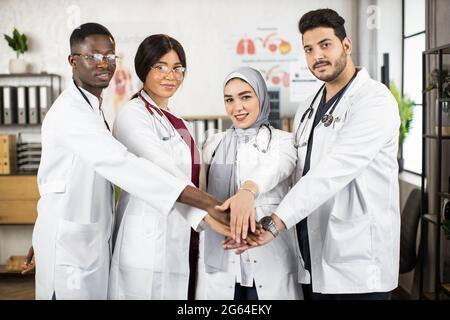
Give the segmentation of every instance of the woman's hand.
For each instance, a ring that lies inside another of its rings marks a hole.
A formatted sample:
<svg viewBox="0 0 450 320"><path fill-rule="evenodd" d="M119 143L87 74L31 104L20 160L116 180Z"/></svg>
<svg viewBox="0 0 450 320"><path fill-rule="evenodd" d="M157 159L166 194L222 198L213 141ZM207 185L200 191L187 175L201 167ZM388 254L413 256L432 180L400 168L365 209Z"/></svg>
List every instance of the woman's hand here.
<svg viewBox="0 0 450 320"><path fill-rule="evenodd" d="M222 205L217 207L219 210L223 211L230 210L230 225L232 237L237 243L241 243L241 239L246 239L248 235L249 226L252 233L256 233L255 197L258 191L257 185L251 181L246 181L235 195L226 200Z"/></svg>

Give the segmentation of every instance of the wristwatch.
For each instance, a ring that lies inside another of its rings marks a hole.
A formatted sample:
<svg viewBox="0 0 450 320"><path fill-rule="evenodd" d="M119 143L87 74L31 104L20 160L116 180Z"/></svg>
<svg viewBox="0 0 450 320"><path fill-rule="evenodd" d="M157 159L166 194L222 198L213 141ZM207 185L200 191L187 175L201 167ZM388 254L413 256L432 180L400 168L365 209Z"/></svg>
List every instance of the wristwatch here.
<svg viewBox="0 0 450 320"><path fill-rule="evenodd" d="M263 228L265 230L271 232L271 234L275 237L277 237L279 233L279 232L276 227L276 225L271 216L266 216L261 219L260 219L259 223Z"/></svg>

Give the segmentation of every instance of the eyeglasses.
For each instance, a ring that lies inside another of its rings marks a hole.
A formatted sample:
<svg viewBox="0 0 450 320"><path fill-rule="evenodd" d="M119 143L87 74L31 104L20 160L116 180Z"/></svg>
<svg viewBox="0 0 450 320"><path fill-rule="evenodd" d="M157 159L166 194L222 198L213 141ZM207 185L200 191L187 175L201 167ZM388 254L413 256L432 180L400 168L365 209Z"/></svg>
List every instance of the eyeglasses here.
<svg viewBox="0 0 450 320"><path fill-rule="evenodd" d="M173 72L174 76L177 80L179 80L183 79L186 68L182 66L178 66L174 68L170 68L166 65L162 64L159 64L152 66L151 69L154 69L161 74L165 75L166 76L171 72Z"/></svg>
<svg viewBox="0 0 450 320"><path fill-rule="evenodd" d="M106 58L107 63L110 64L116 64L117 59L119 59L118 55L113 54L103 55L98 53L90 54L86 54L74 53L71 55L76 56L80 56L86 59L89 63L97 65L101 64Z"/></svg>

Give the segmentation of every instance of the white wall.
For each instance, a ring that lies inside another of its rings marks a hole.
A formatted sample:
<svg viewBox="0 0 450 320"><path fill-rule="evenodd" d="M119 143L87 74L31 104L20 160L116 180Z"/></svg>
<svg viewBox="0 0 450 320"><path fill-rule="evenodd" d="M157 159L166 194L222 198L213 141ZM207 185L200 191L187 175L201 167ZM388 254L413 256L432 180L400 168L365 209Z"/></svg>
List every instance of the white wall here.
<svg viewBox="0 0 450 320"><path fill-rule="evenodd" d="M380 20L378 32L378 51L377 55L378 61L378 80L381 80L381 74L380 69L383 64L383 53L389 53L390 65L390 80L394 81L397 87L401 89L402 81L402 4L402 0L378 0L377 5L379 9L379 16Z"/></svg>
<svg viewBox="0 0 450 320"><path fill-rule="evenodd" d="M303 58L297 23L302 14L312 9L330 7L336 10L349 22L347 28L351 36L354 31L351 23L355 0L341 0L337 1L325 0L286 0L280 1L264 0L230 1L214 0L161 1L151 0L134 0L115 2L108 0L66 0L62 1L42 0L0 0L0 29L2 33L10 33L14 25L30 37L30 51L25 57L31 64L34 71L38 72L42 69L65 76L65 84L70 80L71 72L66 58L69 52L68 40L72 29L81 23L92 21L101 23L108 27L117 40L117 52L124 55L123 65L130 70L133 77L132 86L135 91L140 85L134 73L134 55L139 44L146 36L156 33L166 33L178 39L183 45L187 53L188 73L184 84L172 101L172 108L182 116L201 115L225 115L221 95L223 78L234 68L247 62L257 68L266 70L276 65L289 72L289 63ZM268 34L274 31L291 44L292 50L289 55L271 54L259 47L261 42L256 42L259 55L255 57L235 55L236 45L239 39L246 36L254 39ZM294 115L297 103L290 101L289 89L281 87L282 115ZM14 53L7 46L6 41L0 41L0 72L8 72L8 59L14 57ZM112 89L105 93L105 103L109 102L108 119L112 120L114 116Z"/></svg>

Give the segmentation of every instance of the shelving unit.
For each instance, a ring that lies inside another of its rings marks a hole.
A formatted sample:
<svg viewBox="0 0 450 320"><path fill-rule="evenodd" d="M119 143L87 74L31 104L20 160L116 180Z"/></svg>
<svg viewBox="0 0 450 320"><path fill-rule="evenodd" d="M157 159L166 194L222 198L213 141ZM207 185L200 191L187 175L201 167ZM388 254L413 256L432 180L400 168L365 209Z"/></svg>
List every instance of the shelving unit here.
<svg viewBox="0 0 450 320"><path fill-rule="evenodd" d="M44 74L0 74L0 110L3 114L0 114L0 124L4 126L19 126L23 127L30 126L40 126L45 115L48 109L56 98L62 92L62 80L60 75L42 73ZM6 119L6 110L11 114L9 120ZM23 116L18 116L18 114L23 114ZM35 112L32 117L32 111ZM2 116L5 111L4 118Z"/></svg>
<svg viewBox="0 0 450 320"><path fill-rule="evenodd" d="M270 107L269 121L272 126L277 129L281 129L282 127L281 119L280 114L280 92L279 88L268 88L269 99Z"/></svg>
<svg viewBox="0 0 450 320"><path fill-rule="evenodd" d="M439 205L440 210L442 210L442 203L444 198L449 198L450 193L443 191L442 176L443 150L443 144L450 140L450 136L442 136L442 115L443 103L450 102L450 98L443 98L443 84L440 76L438 83L438 91L437 126L438 130L437 134L432 134L427 125L427 96L425 89L427 86L427 79L429 72L427 69L427 57L431 55L437 55L438 61L438 72L441 73L443 69L443 55L450 55L450 44L443 46L424 51L422 54L422 86L423 90L422 99L423 103L422 124L422 165L421 188L421 215L422 219L421 228L421 243L420 247L421 253L421 261L419 291L420 299L433 299L437 300L450 298L450 283L443 283L441 276L441 234L442 224L441 213L429 213L426 204L427 186L430 182L425 183L427 166L427 147L430 140L434 140L437 145L437 162L432 164L437 167L437 185L439 189L437 196L440 198ZM434 239L435 259L435 274L434 293L425 293L423 288L424 274L425 251L428 247L428 226L432 225L436 230Z"/></svg>

